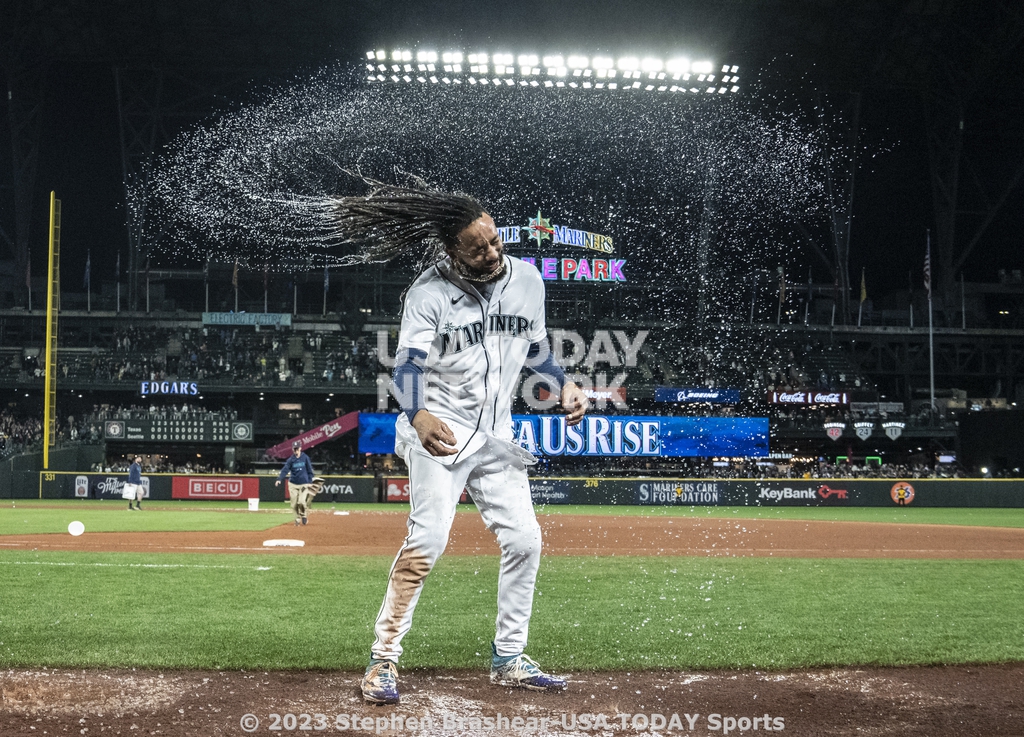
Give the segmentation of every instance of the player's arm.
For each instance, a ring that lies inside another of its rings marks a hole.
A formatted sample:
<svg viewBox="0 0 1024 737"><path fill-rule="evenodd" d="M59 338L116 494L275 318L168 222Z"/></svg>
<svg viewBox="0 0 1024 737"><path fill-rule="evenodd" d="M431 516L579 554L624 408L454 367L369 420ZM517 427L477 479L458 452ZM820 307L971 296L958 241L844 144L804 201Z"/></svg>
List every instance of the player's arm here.
<svg viewBox="0 0 1024 737"><path fill-rule="evenodd" d="M394 372L395 395L427 452L435 456L446 456L458 453L455 435L446 424L427 410L424 403L425 389L425 377L424 372L429 351L437 333L447 296L427 285L413 287L406 297Z"/></svg>
<svg viewBox="0 0 1024 737"><path fill-rule="evenodd" d="M563 369L556 362L546 340L530 343L524 368L529 372L540 376L542 381L549 393L559 396L561 406L567 415L567 424L572 426L580 423L589 404L589 400L583 392L574 382L567 380Z"/></svg>
<svg viewBox="0 0 1024 737"><path fill-rule="evenodd" d="M418 434L421 444L431 455L438 456L457 454L456 439L450 428L441 420L426 410L423 399L425 390L424 366L427 356L425 351L415 348L401 349L396 356L396 364L393 376L397 398L401 408Z"/></svg>
<svg viewBox="0 0 1024 737"><path fill-rule="evenodd" d="M275 486L280 486L282 480L284 479L288 472L290 467L290 457L285 463L279 474L279 479L275 482Z"/></svg>

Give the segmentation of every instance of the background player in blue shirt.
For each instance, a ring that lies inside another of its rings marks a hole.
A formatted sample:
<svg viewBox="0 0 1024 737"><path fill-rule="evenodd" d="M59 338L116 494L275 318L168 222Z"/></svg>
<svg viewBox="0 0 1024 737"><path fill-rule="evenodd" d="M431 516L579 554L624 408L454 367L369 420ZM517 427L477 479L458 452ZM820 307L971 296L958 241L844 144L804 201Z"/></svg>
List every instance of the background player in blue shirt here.
<svg viewBox="0 0 1024 737"><path fill-rule="evenodd" d="M275 486L279 486L288 475L290 496L290 505L295 516L294 525L306 525L308 521L307 517L312 498L316 493L313 487L314 473L310 458L302 450L301 442L295 441L293 445L293 453L285 462Z"/></svg>

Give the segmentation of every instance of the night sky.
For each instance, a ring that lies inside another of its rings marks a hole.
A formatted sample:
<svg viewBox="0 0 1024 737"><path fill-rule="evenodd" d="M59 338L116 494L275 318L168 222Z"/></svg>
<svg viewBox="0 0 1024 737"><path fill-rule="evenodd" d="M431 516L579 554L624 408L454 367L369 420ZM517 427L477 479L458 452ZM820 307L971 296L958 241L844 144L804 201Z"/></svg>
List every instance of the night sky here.
<svg viewBox="0 0 1024 737"><path fill-rule="evenodd" d="M1024 160L1023 49L1024 12L1017 6L933 0L910 2L817 2L805 1L522 3L461 2L421 3L180 0L148 3L17 0L0 4L0 40L5 88L26 69L45 69L32 236L33 274L45 267L46 198L52 188L62 200L65 289L80 289L86 249L91 249L94 279L112 270L117 251L127 249L114 66L134 70L157 66L173 70L183 81L169 88L166 103L180 113L167 119L167 135L246 101L249 95L339 62L360 65L366 49L395 47L530 52L684 55L740 65L745 87L762 89L767 103L773 90L804 106L819 96L861 92L861 161L857 170L850 262L851 281L858 283L864 266L872 297L919 282L926 230L935 225L926 122L936 100L954 97L962 108L965 130L959 202L965 212L958 221L957 243L966 244ZM966 280L995 281L997 270L1021 268L1017 236L1024 225L1024 186L1015 186L965 262ZM5 94L0 123L0 229L14 235L10 122ZM824 277L825 266L803 246L794 243L793 263L811 265Z"/></svg>

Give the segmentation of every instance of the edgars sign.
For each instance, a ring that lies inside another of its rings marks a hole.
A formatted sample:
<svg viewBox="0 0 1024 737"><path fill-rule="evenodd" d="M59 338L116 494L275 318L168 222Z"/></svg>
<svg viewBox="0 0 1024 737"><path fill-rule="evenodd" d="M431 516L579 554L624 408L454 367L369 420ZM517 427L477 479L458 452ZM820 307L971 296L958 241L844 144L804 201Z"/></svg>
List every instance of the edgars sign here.
<svg viewBox="0 0 1024 737"><path fill-rule="evenodd" d="M164 381L160 382L154 381L142 381L140 388L140 393L142 396L155 395L188 395L192 396L200 394L196 382L172 382Z"/></svg>

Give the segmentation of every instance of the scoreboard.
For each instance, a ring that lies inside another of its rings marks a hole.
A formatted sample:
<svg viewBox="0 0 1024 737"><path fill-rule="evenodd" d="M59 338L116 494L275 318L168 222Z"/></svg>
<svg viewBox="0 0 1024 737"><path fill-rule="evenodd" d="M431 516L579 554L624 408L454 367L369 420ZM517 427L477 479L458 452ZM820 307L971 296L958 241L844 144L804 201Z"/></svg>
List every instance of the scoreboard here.
<svg viewBox="0 0 1024 737"><path fill-rule="evenodd" d="M200 419L168 419L148 418L135 420L109 420L104 422L104 438L109 441L156 442L169 443L253 443L253 423L228 420Z"/></svg>

